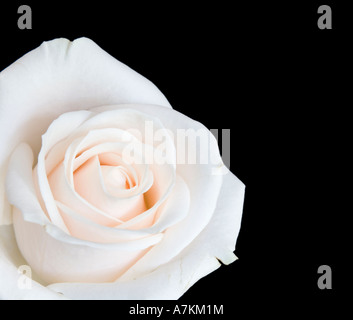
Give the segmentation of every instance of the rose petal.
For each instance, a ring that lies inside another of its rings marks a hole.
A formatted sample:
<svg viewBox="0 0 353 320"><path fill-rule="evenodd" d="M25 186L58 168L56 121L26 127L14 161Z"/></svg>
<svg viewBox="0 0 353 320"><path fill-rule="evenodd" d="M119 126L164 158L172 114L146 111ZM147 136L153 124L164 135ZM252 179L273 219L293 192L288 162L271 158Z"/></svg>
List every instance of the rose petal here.
<svg viewBox="0 0 353 320"><path fill-rule="evenodd" d="M109 194L107 194L103 187L103 178L98 157L93 157L77 170L74 175L74 183L76 192L82 197L88 200L93 205L101 210L122 221L126 221L140 214L146 210L146 207L143 194L142 193L132 196L134 197L122 198L114 197Z"/></svg>
<svg viewBox="0 0 353 320"><path fill-rule="evenodd" d="M121 158L121 162L116 165L123 165L132 169L131 173L137 187L130 190L115 190L116 197L130 197L147 191L151 186L153 182L153 176L149 169L148 164L134 164L130 165L129 162L125 162L126 158L122 158L119 154L121 154L125 148L125 144L121 143L107 142L94 146L90 149L85 151L78 156L75 154L79 153L79 149L72 152L69 147L64 163L65 169L65 175L69 183L73 185L74 172L82 165L91 158L95 156L99 158L98 162L100 163L102 159L107 159L106 154L115 154L114 160L118 160L117 156ZM110 161L112 161L114 157L110 156ZM103 187L106 187L105 183ZM103 190L107 192L107 189Z"/></svg>
<svg viewBox="0 0 353 320"><path fill-rule="evenodd" d="M31 286L27 288L22 286L21 278L19 278L24 276L18 271L21 266L28 266L18 249L14 233L13 226L0 226L0 253L1 257L0 262L0 274L5 275L0 278L0 300L63 300L68 299L63 295L58 293L42 285L37 281L35 280L36 276L32 271L32 281L28 284Z"/></svg>
<svg viewBox="0 0 353 320"><path fill-rule="evenodd" d="M119 242L105 243L99 243L77 239L66 234L59 228L48 221L37 199L33 194L35 193L31 175L32 169L31 162L33 158L30 147L25 144L21 144L14 153L10 162L7 189L16 217L15 225L17 241L22 253L33 269L39 274L48 282L54 281L78 277L77 279L90 278L99 281L106 276L98 274L99 270L105 262L110 265L106 275L107 279L113 280L140 257L152 246L161 241L163 234L150 235L136 231L132 236L123 230L119 232L119 237L128 236L124 238L117 239L115 234L111 235L116 238L112 240L124 240ZM98 254L100 262L90 266L87 260L72 260L82 254L88 258ZM60 270L60 264L67 262L72 268L72 273L67 272L68 278ZM118 258L122 257L122 263ZM80 276L79 266L82 272ZM108 263L106 259L110 259Z"/></svg>
<svg viewBox="0 0 353 320"><path fill-rule="evenodd" d="M50 190L55 200L67 205L74 210L100 224L113 226L123 221L119 220L129 213L132 214L131 210L131 206L139 206L139 212L143 212L145 207L142 193L152 184L153 176L147 172L147 175L143 174L143 178L140 187L134 190L140 193L133 192L131 196L125 196L125 198L117 198L107 194L101 184L101 179L98 160L92 163L96 165L83 167L90 170L89 174L84 174L80 177L89 177L91 187L86 189L80 188L76 189L74 185L67 181L65 173L65 165L69 167L65 159L64 163L55 168L49 176ZM105 143L89 150L92 151L87 158L101 152L109 152L118 148L119 144ZM77 178L75 181L78 182Z"/></svg>
<svg viewBox="0 0 353 320"><path fill-rule="evenodd" d="M65 169L63 164L62 164L54 170L48 178L50 184L49 189L52 193L54 201L60 202L68 206L75 211L81 215L99 224L110 226L114 226L119 224L123 222L123 221L96 207L91 203L87 200L83 198L74 190L74 186L69 185L68 181L65 178ZM94 174L98 170L93 170ZM99 180L99 177L96 178Z"/></svg>
<svg viewBox="0 0 353 320"><path fill-rule="evenodd" d="M85 110L76 113L62 114L55 123L66 124L60 127L51 125L42 137L42 147L38 156L38 163L36 168L35 183L38 187L37 195L43 202L45 206L47 215L53 223L66 232L68 232L67 228L59 212L58 211L50 188L46 170L45 158L48 151L56 144L67 136L73 130L79 126L93 114Z"/></svg>
<svg viewBox="0 0 353 320"><path fill-rule="evenodd" d="M171 107L164 96L151 82L128 67L115 59L104 51L92 41L86 38L81 38L71 42L65 39L58 39L43 43L40 47L28 53L0 73L0 135L2 140L0 152L0 224L11 222L10 208L6 200L4 191L5 168L9 156L15 146L24 141L29 143L34 151L34 154L38 154L41 144L40 137L49 125L58 115L70 111L86 109L104 104L133 103L148 103Z"/></svg>
<svg viewBox="0 0 353 320"><path fill-rule="evenodd" d="M124 241L136 239L140 239L149 235L158 234L164 232L169 227L181 221L185 218L189 211L190 199L189 191L187 186L181 177L177 175L175 184L173 191L160 207L148 209L151 210L157 210L159 217L155 223L151 227L143 228L145 226L144 221L147 218L142 218L141 221L135 221L134 227L142 223L142 228L124 229L119 226L114 228L106 227L95 223L62 204L57 202L57 204L63 215L66 215L76 222L70 225L70 231L80 239L105 243L120 241Z"/></svg>
<svg viewBox="0 0 353 320"><path fill-rule="evenodd" d="M59 283L48 286L53 290L64 293L66 297L73 299L102 300L118 299L125 300L163 300L178 299L198 280L220 267L219 259L228 264L236 259L232 252L239 232L244 196L244 184L229 171L224 177L215 212L207 227L203 231L189 246L170 261L144 276L128 280L120 279L114 283L95 284Z"/></svg>
<svg viewBox="0 0 353 320"><path fill-rule="evenodd" d="M44 213L38 201L32 179L32 166L33 156L30 147L26 144L21 144L16 149L12 156L8 169L7 188L7 192L10 202L18 207L22 212L26 220L44 226L50 222ZM139 239L158 232L139 231L119 230L109 228L105 229L100 229L95 225L87 228L87 222L85 221L85 228L81 228L81 239L94 241L100 239L105 242L125 241ZM90 237L84 239L82 232L91 232ZM55 231L55 233L59 238L62 236ZM47 231L52 230L54 233L54 229L47 228ZM74 217L77 221L80 218ZM92 228L94 228L94 232L92 232ZM108 232L111 230L116 232Z"/></svg>
<svg viewBox="0 0 353 320"><path fill-rule="evenodd" d="M187 216L189 210L190 198L189 190L184 180L180 176L176 175L175 180L175 184L173 183L162 196L153 207L136 217L120 225L119 228L137 230L141 228L151 234L164 231L166 228L179 222ZM154 215L157 209L157 216L155 219L155 223L151 226L146 228L145 224L142 224L145 219L152 214Z"/></svg>
<svg viewBox="0 0 353 320"><path fill-rule="evenodd" d="M156 298L165 299L179 297L191 285L201 277L219 267L219 263L214 253L214 248L207 245L209 241L205 239L202 243L195 241L208 224L213 231L222 239L224 228L234 227L234 222L233 210L241 210L242 202L225 202L224 216L221 223L216 224L216 229L213 229L211 219L217 215L215 211L218 201L224 199L218 197L225 191L221 188L226 177L214 174L222 165L217 144L214 137L210 135L210 153L214 153L213 159L218 158L218 162L201 165L178 165L177 170L186 182L191 194L191 201L189 215L174 227L170 227L166 232L163 241L154 247L119 279L115 285L107 285L103 288L116 298L121 298L118 292L121 284L128 293L128 299L141 299ZM130 106L154 116L158 114L164 126L169 128L176 135L178 129L206 129L202 125L175 111L166 112L157 106L134 106ZM214 243L218 251L218 256L226 262L232 261L234 257L230 250L231 244L223 244L228 241L220 240ZM151 281L150 285L154 287L154 293L147 296L143 293L136 294L133 290L137 281L143 286L145 281ZM236 199L242 199L243 193L236 190L242 189L242 183L230 185L229 192L235 192ZM69 289L83 294L79 286L74 289L68 284L54 284L52 288ZM191 255L184 257L183 250L190 251L195 246L200 246L198 254L194 248ZM166 281L165 270L170 270L168 286L162 285ZM94 289L100 291L99 286L94 286L90 292L93 297L100 299L94 293ZM235 219L240 219L240 214L235 212ZM236 228L230 233L234 236L234 232L239 232ZM108 109L100 107L100 111ZM87 289L86 284L81 287Z"/></svg>
<svg viewBox="0 0 353 320"><path fill-rule="evenodd" d="M144 143L139 145L144 157L153 159L161 156L162 151L152 145L157 142L150 139L143 138L143 133L148 129L153 134L165 130L160 121L135 110L129 109L116 108L116 109L98 114L87 119L76 131L71 134L70 139L76 139L68 146L70 140L66 140L57 147L63 152L67 148L64 164L66 168L67 184L62 181L64 175L57 170L62 170L61 164L50 174L49 178L52 182L52 191L55 195L56 200L68 206L84 215L90 214L92 208L82 207L80 203L84 203L82 197L75 196L73 183L72 172L80 165L92 156L115 151L122 154L125 147L124 143L102 142L106 139L111 140L123 140L127 138L130 144L136 142L136 137L132 138L131 133L135 133ZM175 152L171 138L166 132L165 143L169 151L165 158L167 163L158 165L152 163L150 167L154 178L154 184L148 183L151 179L147 176L148 180L142 179L140 187L135 189L133 193L144 192L150 188L145 194L144 199L149 207L158 207L166 197L174 184ZM122 228L136 228L146 227L153 222L153 214L156 208L149 210L122 224ZM99 201L95 201L95 205L100 212L105 211L114 216L118 204L114 205L110 204L102 207L109 199L102 201L102 196L98 196ZM54 153L60 160L59 153L55 145L48 155L48 161ZM49 129L54 131L56 126L60 126L60 122L54 121ZM113 221L94 221L113 226ZM129 130L126 136L122 137L122 129ZM92 195L85 197L94 200L95 191ZM137 169L146 165L133 164ZM54 161L50 161L49 171L54 165ZM146 120L151 127L146 128ZM128 159L126 153L122 160ZM138 173L141 178L141 169ZM66 214L66 219L70 218ZM53 175L57 176L54 180Z"/></svg>
<svg viewBox="0 0 353 320"><path fill-rule="evenodd" d="M69 221L69 226L71 235L75 236L76 238L92 242L103 243L113 243L125 241L136 240L141 239L154 234L157 234L157 232L152 232L146 229L134 230L107 227L103 225L94 223L93 221L84 217L76 212L70 208L66 206L61 203L57 202L58 207L62 213L65 221Z"/></svg>
<svg viewBox="0 0 353 320"><path fill-rule="evenodd" d="M80 283L57 283L48 286L51 290L61 292L67 297L71 299L84 300L178 300L196 281L220 267L220 263L214 257L206 255L204 251L199 252L195 251L192 255L188 255L182 258L174 260L150 273L143 277L134 280L100 284Z"/></svg>
<svg viewBox="0 0 353 320"><path fill-rule="evenodd" d="M213 216L221 188L224 175L216 173L224 171L224 167L219 151L217 142L212 134L200 123L172 109L163 108L159 106L145 105L129 105L129 107L150 115L159 118L163 126L169 129L175 140L181 130L194 130L194 132L202 131L203 137L208 139L208 150L202 149L201 151L195 139L193 148L199 150L199 159L211 159L214 161L203 164L198 163L192 164L187 163L183 164L178 163L177 167L177 174L183 178L189 188L190 194L190 208L189 213L185 219L176 225L168 229L165 233L163 241L153 248L124 275L122 279L128 279L142 276L151 272L159 266L169 261L175 257L197 237L207 225ZM126 104L117 106L110 106L95 108L92 112L103 112L118 108L127 108ZM177 154L182 152L185 153L185 159L188 159L188 149L184 150L177 150ZM175 239L179 239L176 243ZM177 147L177 140L175 144Z"/></svg>
<svg viewBox="0 0 353 320"><path fill-rule="evenodd" d="M120 109L122 108L94 115L90 113L81 124L80 127L74 129L63 135L65 139L59 142L58 145L53 145L50 132L62 131L64 127L65 115L60 117L52 123L47 132L43 137L43 147L39 155L38 168L38 180L43 180L40 192L44 195L46 206L49 206L51 214L57 217L57 210L54 206L52 192L56 194L56 199L64 204L68 202L72 203L71 207L85 214L91 214L93 207L86 209L80 208L80 202L84 202L82 198L75 196L72 180L71 185L71 191L68 184L62 181L63 175L57 171L62 169L61 165L58 166L55 159L62 159L60 153L66 151L65 161L66 173L70 183L72 179L72 173L74 169L73 162L74 157L81 149L92 148L84 152L76 161L87 153L88 154L95 148L101 149L96 154L104 152L114 151L118 145L114 144L112 150L102 148L106 143L94 146L109 136L110 140L115 138L125 140L127 137L131 144L131 134L126 134L122 137L122 129L128 130L136 134L140 133L140 137L144 143L155 143L147 139L143 139L143 133L146 129L146 120L150 126L151 134L164 130L164 128L156 118L149 117L142 113L131 109ZM162 202L158 199L165 198L173 183L174 173L166 173L166 171L173 171L175 166L175 150L170 137L166 133L165 138L165 143L169 151L167 154L167 164L160 165L156 168L152 166L153 175L157 177L151 189L146 193L144 198L149 207L157 206ZM151 209L137 219L129 221L128 225L132 226L135 222L139 223L133 227L141 227L142 218L145 218L144 225L146 228L153 220ZM44 156L47 152L47 159L50 164L46 166L46 174L56 166L58 167L48 176L52 181L52 191L47 183L45 186L46 177L43 168ZM152 146L144 144L143 147L144 156L148 156L152 157L161 153L159 150L154 151ZM142 190L138 187L135 191L140 193L146 191L146 185L149 189L151 179L147 179L141 186ZM113 221L104 221L98 222L107 225L112 225ZM106 208L111 208L110 213L116 206L107 205ZM102 210L97 210L98 215L102 218ZM70 113L65 117L70 117L74 113ZM121 143L119 148L125 147ZM165 177L171 177L171 180L166 179ZM87 135L82 138L79 138L83 135ZM58 194L63 195L58 198ZM55 180L51 177L56 176Z"/></svg>
<svg viewBox="0 0 353 320"><path fill-rule="evenodd" d="M49 220L42 210L42 209L37 198L35 187L33 181L32 174L33 154L29 145L22 143L16 148L11 157L9 163L6 181L6 188L8 200L12 204L16 204L17 207L24 212L26 220L43 225L49 222Z"/></svg>
<svg viewBox="0 0 353 320"><path fill-rule="evenodd" d="M76 243L65 241L53 237L48 233L53 231L46 230L53 225L48 225L44 228L41 226L24 220L21 212L15 207L13 211L14 227L18 246L24 257L33 270L47 283L66 282L110 282L116 279L129 268L147 252L150 247L161 241L163 235L160 234L137 240L108 244L100 244L94 243L94 246L80 245L77 239ZM73 237L66 235L67 239Z"/></svg>

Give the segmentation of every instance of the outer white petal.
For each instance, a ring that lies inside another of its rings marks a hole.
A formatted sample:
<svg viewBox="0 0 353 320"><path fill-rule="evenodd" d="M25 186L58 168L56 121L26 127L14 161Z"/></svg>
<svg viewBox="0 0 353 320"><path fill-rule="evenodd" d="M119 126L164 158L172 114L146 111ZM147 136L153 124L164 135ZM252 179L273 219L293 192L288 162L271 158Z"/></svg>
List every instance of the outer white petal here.
<svg viewBox="0 0 353 320"><path fill-rule="evenodd" d="M222 188L218 198L216 209L212 218L207 226L197 238L184 250L179 254L174 259L142 277L125 281L120 280L114 283L104 284L81 284L63 283L50 285L49 288L55 291L61 292L67 297L74 299L125 299L129 300L150 299L159 299L164 300L177 299L181 296L197 281L211 272L217 269L220 265L219 260L226 264L230 263L236 259L232 251L234 250L235 244L240 228L245 187L242 182L230 172L224 176Z"/></svg>
<svg viewBox="0 0 353 320"><path fill-rule="evenodd" d="M86 38L81 38L71 42L66 39L58 39L43 43L41 46L25 55L0 73L0 219L0 224L11 223L10 207L5 197L4 188L7 160L14 147L23 142L29 143L37 155L41 144L40 138L51 122L59 115L65 112L85 109L105 104L134 103L148 103L171 107L162 93L151 82L111 56L90 40Z"/></svg>
<svg viewBox="0 0 353 320"><path fill-rule="evenodd" d="M65 296L49 289L39 283L33 278L37 277L32 273L33 280L30 283L26 282L31 286L20 286L23 282L23 275L19 273L18 268L27 264L20 253L17 246L14 234L13 226L0 226L0 274L2 275L0 278L0 300L56 300L67 299Z"/></svg>
<svg viewBox="0 0 353 320"><path fill-rule="evenodd" d="M51 235L54 231L46 231L51 225L42 226L23 220L23 215L18 209L14 208L13 212L14 226L16 238L19 248L27 262L38 275L47 283L63 282L68 281L88 282L92 281L98 283L114 281L116 279L147 252L150 247L161 241L163 234L158 234L141 239L131 241L109 244L96 244L96 246L89 246L89 242L78 241L78 243L74 243L67 241L58 240Z"/></svg>
<svg viewBox="0 0 353 320"><path fill-rule="evenodd" d="M6 181L6 188L8 200L12 204L16 203L17 207L24 213L26 220L42 225L49 223L49 219L42 210L41 206L37 198L32 176L33 154L31 148L26 144L22 142L15 150L12 155L9 163Z"/></svg>

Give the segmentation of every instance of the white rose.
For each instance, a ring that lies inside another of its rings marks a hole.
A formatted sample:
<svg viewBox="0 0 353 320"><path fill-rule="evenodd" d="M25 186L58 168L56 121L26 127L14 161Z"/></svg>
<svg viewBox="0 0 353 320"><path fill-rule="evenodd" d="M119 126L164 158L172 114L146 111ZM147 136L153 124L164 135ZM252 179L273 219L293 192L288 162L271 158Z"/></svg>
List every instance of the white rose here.
<svg viewBox="0 0 353 320"><path fill-rule="evenodd" d="M224 165L220 156L216 140L204 126L172 109L165 97L152 83L106 53L89 39L83 38L71 42L63 38L46 42L0 73L0 282L0 299L177 299L199 279L218 268L221 260L226 265L237 259L233 253L240 225L244 194L244 185ZM178 133L192 129L208 140L207 148L201 148L197 140L191 142L191 148L179 147ZM30 288L22 288L19 282L20 275L18 269L28 264L33 277ZM183 162L194 150L198 154L196 163Z"/></svg>

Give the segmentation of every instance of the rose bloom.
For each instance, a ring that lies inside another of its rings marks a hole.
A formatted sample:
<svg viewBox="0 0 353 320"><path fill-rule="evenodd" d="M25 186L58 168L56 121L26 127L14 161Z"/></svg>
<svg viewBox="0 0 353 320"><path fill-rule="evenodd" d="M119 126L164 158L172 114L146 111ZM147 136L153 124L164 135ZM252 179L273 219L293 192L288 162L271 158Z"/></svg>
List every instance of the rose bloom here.
<svg viewBox="0 0 353 320"><path fill-rule="evenodd" d="M161 92L148 80L112 57L87 38L81 38L71 42L63 38L46 42L20 59L0 73L0 299L178 299L198 280L218 268L222 263L229 264L237 259L233 252L240 227L245 187L223 164L216 139L203 125L174 110ZM196 138L181 145L177 138L184 132L203 133L198 137L207 138L207 149ZM196 152L196 160L187 162L192 152ZM28 278L21 273L26 270Z"/></svg>

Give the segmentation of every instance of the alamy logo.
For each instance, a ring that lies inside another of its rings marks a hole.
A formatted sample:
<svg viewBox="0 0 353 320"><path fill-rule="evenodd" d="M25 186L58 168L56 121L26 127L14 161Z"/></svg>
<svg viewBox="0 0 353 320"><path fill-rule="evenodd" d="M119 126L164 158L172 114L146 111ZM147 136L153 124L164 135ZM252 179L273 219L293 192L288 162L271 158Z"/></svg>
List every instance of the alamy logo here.
<svg viewBox="0 0 353 320"><path fill-rule="evenodd" d="M332 289L332 271L330 266L326 265L321 265L318 269L318 274L322 274L319 278L317 284L319 288L319 289L323 290L324 289Z"/></svg>
<svg viewBox="0 0 353 320"><path fill-rule="evenodd" d="M18 9L18 14L22 14L21 15L18 20L18 28L22 30L27 29L32 29L32 11L30 6L26 5L21 5ZM317 13L322 14L319 18L317 24L319 29L332 29L332 11L330 6L326 5L321 5L318 9Z"/></svg>
<svg viewBox="0 0 353 320"><path fill-rule="evenodd" d="M18 9L18 14L23 14L19 17L17 25L19 29L23 30L26 29L32 29L32 11L29 5L21 5Z"/></svg>
<svg viewBox="0 0 353 320"><path fill-rule="evenodd" d="M17 283L18 288L22 290L27 290L32 288L32 271L29 265L21 265L18 269L19 277Z"/></svg>
<svg viewBox="0 0 353 320"><path fill-rule="evenodd" d="M329 5L321 5L318 9L318 13L321 14L322 14L319 18L317 24L319 29L332 29L332 11Z"/></svg>

